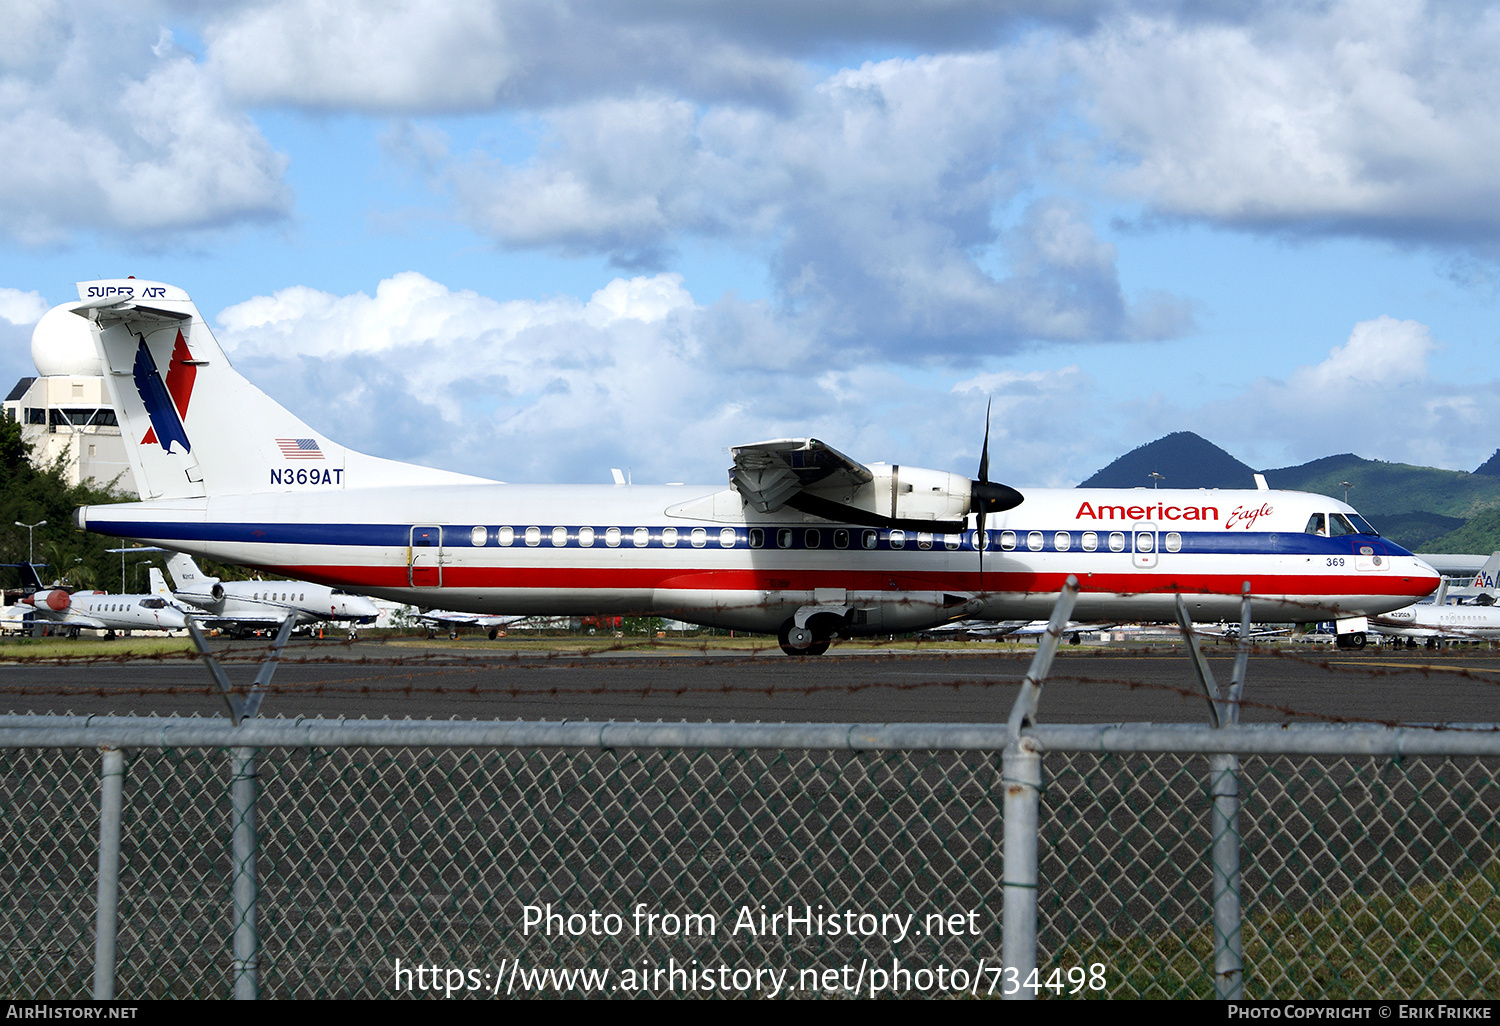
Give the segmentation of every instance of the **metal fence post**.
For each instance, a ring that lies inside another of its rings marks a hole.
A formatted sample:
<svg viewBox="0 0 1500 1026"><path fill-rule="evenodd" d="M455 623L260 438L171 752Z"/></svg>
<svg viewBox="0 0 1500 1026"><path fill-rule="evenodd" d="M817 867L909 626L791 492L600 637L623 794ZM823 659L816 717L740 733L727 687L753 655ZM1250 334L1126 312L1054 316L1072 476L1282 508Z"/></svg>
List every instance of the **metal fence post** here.
<svg viewBox="0 0 1500 1026"><path fill-rule="evenodd" d="M255 863L257 844L255 817L256 792L255 749L247 747L231 748L232 850L232 886L234 925L233 946L233 995L235 999L252 1000L258 998L258 936L256 918L257 886Z"/></svg>
<svg viewBox="0 0 1500 1026"><path fill-rule="evenodd" d="M1041 781L1041 751L1037 742L1029 738L1013 739L1005 748L1002 764L1002 778L1005 788L1003 815L1004 852L1002 961L1004 968L1002 983L1002 999L1030 999L1036 997L1036 990L1025 985L1037 969L1037 921L1039 800ZM1013 993L1005 991L1009 985L1016 985Z"/></svg>
<svg viewBox="0 0 1500 1026"><path fill-rule="evenodd" d="M124 752L118 747L105 745L102 749L95 953L93 996L94 1000L112 1000L115 996L115 977L122 805L124 766Z"/></svg>
<svg viewBox="0 0 1500 1026"><path fill-rule="evenodd" d="M1241 892L1240 886L1241 842L1239 827L1239 756L1219 754L1210 757L1212 815L1213 905L1216 997L1225 1000L1240 1000L1243 996L1243 968Z"/></svg>

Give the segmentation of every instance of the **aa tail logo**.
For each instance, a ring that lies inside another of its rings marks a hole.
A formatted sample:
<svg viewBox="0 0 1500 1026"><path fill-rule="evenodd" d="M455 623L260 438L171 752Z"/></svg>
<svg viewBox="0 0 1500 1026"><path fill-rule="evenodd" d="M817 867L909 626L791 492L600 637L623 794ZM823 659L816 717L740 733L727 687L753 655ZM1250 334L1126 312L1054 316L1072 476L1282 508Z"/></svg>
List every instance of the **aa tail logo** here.
<svg viewBox="0 0 1500 1026"><path fill-rule="evenodd" d="M196 377L197 369L180 330L176 337L165 383L143 338L139 344L134 362L133 377L137 391L144 404L152 425L142 440L142 444L157 444L170 453L174 442L179 444L184 453L191 453L191 445L187 437L184 424Z"/></svg>

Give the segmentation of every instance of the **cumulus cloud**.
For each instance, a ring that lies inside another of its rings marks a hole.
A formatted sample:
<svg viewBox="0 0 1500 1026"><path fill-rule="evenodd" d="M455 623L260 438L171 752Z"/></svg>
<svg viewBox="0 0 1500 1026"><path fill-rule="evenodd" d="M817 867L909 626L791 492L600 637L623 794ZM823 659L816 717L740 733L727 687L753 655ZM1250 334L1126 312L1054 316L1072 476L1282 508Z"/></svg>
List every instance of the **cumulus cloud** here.
<svg viewBox="0 0 1500 1026"><path fill-rule="evenodd" d="M1344 233L1410 241L1492 244L1500 221L1500 185L1490 170L1500 131L1493 113L1500 100L1500 79L1492 56L1500 42L1500 13L1488 6L1345 1L1317 5L1266 5L1238 20L1188 21L1133 13L1106 19L1099 31L1068 46L1084 81L1089 113L1115 158L1115 185L1159 215L1202 219L1237 227L1301 234Z"/></svg>
<svg viewBox="0 0 1500 1026"><path fill-rule="evenodd" d="M736 97L763 102L784 102L803 73L791 59L760 47L748 47L716 30L713 23L645 6L538 0L478 3L464 0L284 0L278 2L230 7L205 26L209 61L234 95L249 103L382 113L439 113L554 104L639 87L666 88L702 98Z"/></svg>
<svg viewBox="0 0 1500 1026"><path fill-rule="evenodd" d="M26 292L6 287L0 287L0 318L15 326L32 326L49 309L49 305L39 292L33 291Z"/></svg>
<svg viewBox="0 0 1500 1026"><path fill-rule="evenodd" d="M1283 466L1348 450L1372 458L1459 469L1472 468L1492 453L1500 424L1500 380L1455 383L1432 376L1428 361L1439 345L1422 323L1383 316L1355 324L1347 340L1317 363L1299 366L1283 376L1258 378L1237 394L1197 408L1189 408L1160 395L1148 404L1131 404L1119 414L1177 431L1186 426L1232 449L1236 455L1260 466Z"/></svg>
<svg viewBox="0 0 1500 1026"><path fill-rule="evenodd" d="M372 294L335 295L305 288L287 289L229 307L217 317L218 335L240 371L328 435L361 450L508 480L569 482L607 480L610 467L630 467L638 481L683 480L716 483L724 479L728 447L765 438L818 436L859 458L974 471L983 434L984 396L978 392L947 394L941 386L914 385L890 365L807 361L807 339L787 338L768 308L727 298L702 306L673 274L618 278L590 296L502 302L409 272L381 281ZM980 383L997 393L995 465L999 474L1019 454L1025 479L1036 483L1035 456L1056 454L1037 425L1045 401L1081 387L1076 367L1046 382Z"/></svg>
<svg viewBox="0 0 1500 1026"><path fill-rule="evenodd" d="M727 244L771 251L771 272L783 312L799 315L829 345L922 358L940 345L959 359L1003 352L1030 341L1155 337L1180 332L1192 322L1187 307L1160 293L1139 309L1121 293L1113 247L1097 238L1083 205L1056 197L1034 198L1014 224L997 224L996 208L1028 188L1040 126L1058 105L1051 54L1044 48L1007 54L952 55L880 62L838 72L808 93L792 114L740 105L698 106L663 95L592 101L552 112L549 138L529 161L507 164L479 151L452 158L435 152L430 136L408 141L416 163L436 169L468 222L503 245L606 255L624 269L652 269L669 263L675 245L689 237L723 239ZM987 257L1006 265L998 274L985 267Z"/></svg>
<svg viewBox="0 0 1500 1026"><path fill-rule="evenodd" d="M25 244L58 243L80 229L132 234L197 229L284 216L291 202L283 178L285 158L273 151L247 116L231 107L217 82L192 58L174 47L148 9L120 11L110 4L21 4L15 25L8 20L0 77L0 231Z"/></svg>

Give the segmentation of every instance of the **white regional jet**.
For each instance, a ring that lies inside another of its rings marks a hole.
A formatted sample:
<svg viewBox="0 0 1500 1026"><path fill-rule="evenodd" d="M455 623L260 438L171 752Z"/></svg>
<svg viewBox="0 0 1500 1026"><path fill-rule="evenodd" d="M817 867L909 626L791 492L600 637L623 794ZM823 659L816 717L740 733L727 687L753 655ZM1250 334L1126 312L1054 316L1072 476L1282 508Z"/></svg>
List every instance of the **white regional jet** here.
<svg viewBox="0 0 1500 1026"><path fill-rule="evenodd" d="M69 591L59 586L45 587L29 564L22 564L23 584L34 591L22 597L17 605L29 607L34 619L77 637L83 629L105 630L111 638L117 631L146 630L180 630L185 628L186 622L181 612L157 595L113 594L97 591Z"/></svg>
<svg viewBox="0 0 1500 1026"><path fill-rule="evenodd" d="M226 581L204 574L191 557L182 553L175 553L166 561L177 589L168 596L195 608L190 610L198 623L225 626L233 637L242 637L247 631L277 627L289 615L295 615L297 626L334 620L352 624L373 623L379 611L369 598L305 581ZM153 586L156 591L166 591L164 580L156 587L160 572L152 568Z"/></svg>
<svg viewBox="0 0 1500 1026"><path fill-rule="evenodd" d="M1500 552L1495 552L1474 579L1473 587L1480 589L1479 600L1472 604L1446 604L1447 587L1440 589L1436 602L1411 605L1370 618L1370 628L1378 633L1405 640L1408 647L1415 647L1418 640L1423 640L1428 648L1434 648L1443 640L1467 641L1500 639L1500 605L1495 604L1497 575L1500 575Z"/></svg>
<svg viewBox="0 0 1500 1026"><path fill-rule="evenodd" d="M1287 622L1340 618L1350 636L1365 629L1363 617L1403 606L1435 589L1439 577L1426 563L1378 536L1349 505L1321 495L1265 490L1017 490L987 480L987 439L978 481L942 471L856 462L815 439L771 441L735 448L727 486L517 486L371 457L331 442L236 373L186 292L167 284L119 279L81 283L73 310L92 325L143 502L80 508L75 518L81 527L426 607L526 615L656 614L711 626L777 634L788 654L819 654L833 637L913 631L968 617L1027 620L1047 616L1067 576L1080 579L1077 619L1171 620L1179 593L1199 620L1237 620L1242 582L1250 582L1257 620Z"/></svg>

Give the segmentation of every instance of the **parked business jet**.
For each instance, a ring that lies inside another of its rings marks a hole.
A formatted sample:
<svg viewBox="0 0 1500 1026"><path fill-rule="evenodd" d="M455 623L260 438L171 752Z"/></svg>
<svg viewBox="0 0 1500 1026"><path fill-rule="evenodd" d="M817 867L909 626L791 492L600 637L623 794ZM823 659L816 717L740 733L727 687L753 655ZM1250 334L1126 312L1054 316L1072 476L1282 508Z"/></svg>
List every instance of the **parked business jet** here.
<svg viewBox="0 0 1500 1026"><path fill-rule="evenodd" d="M171 592L157 570L152 570L153 589L187 605L198 623L225 627L232 636L241 637L250 631L277 627L290 615L295 616L297 625L336 621L357 624L373 623L379 611L369 598L305 581L287 580L265 581L226 581L204 574L191 557L182 553L173 553L166 562L177 588Z"/></svg>
<svg viewBox="0 0 1500 1026"><path fill-rule="evenodd" d="M70 591L59 586L45 587L31 564L21 564L23 585L29 593L20 598L19 605L30 607L34 621L43 622L76 638L83 629L104 630L112 637L118 631L145 630L182 630L187 624L181 612L157 595L113 594L97 591Z"/></svg>
<svg viewBox="0 0 1500 1026"><path fill-rule="evenodd" d="M366 456L328 440L238 375L185 291L167 284L125 279L81 282L75 311L92 325L142 502L80 508L76 522L88 529L417 605L486 613L541 615L651 613L711 626L776 634L789 654L819 654L834 637L920 630L961 618L1030 619L1047 616L1067 576L1076 575L1082 587L1074 615L1080 619L1171 620L1179 593L1201 620L1237 620L1242 583L1250 582L1256 619L1283 622L1340 618L1352 635L1369 615L1399 608L1436 588L1438 575L1412 554L1380 537L1350 506L1326 496L1267 490L1018 490L988 480L987 438L978 479L902 465L861 464L816 439L771 441L735 447L728 486L517 486Z"/></svg>
<svg viewBox="0 0 1500 1026"><path fill-rule="evenodd" d="M1478 598L1474 603L1452 604L1447 603L1448 588L1440 588L1435 602L1414 604L1369 618L1369 628L1381 634L1405 640L1408 647L1415 647L1419 640L1434 649L1442 640L1463 641L1500 639L1500 605L1496 605L1497 581L1500 577L1500 552L1495 552L1473 580L1472 588L1479 589Z"/></svg>

